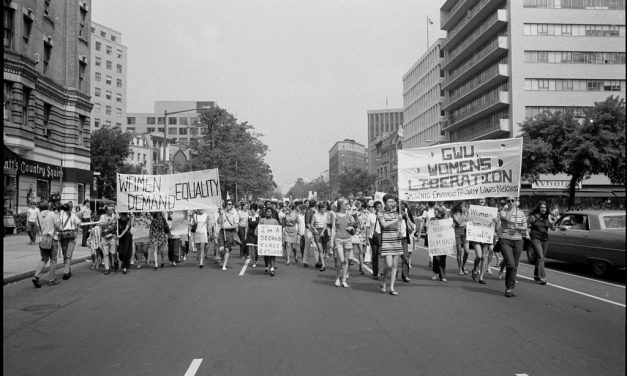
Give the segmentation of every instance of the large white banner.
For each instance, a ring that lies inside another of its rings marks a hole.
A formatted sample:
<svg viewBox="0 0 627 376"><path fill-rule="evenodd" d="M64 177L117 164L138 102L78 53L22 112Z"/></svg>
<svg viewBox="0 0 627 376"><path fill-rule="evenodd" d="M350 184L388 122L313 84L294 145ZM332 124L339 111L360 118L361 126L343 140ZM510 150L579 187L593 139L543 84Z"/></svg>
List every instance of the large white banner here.
<svg viewBox="0 0 627 376"><path fill-rule="evenodd" d="M209 209L220 207L221 203L219 176L217 169L205 170L166 175L141 175L117 174L117 212L124 212L178 211L182 210Z"/></svg>
<svg viewBox="0 0 627 376"><path fill-rule="evenodd" d="M282 257L282 226L278 225L269 225L261 224L257 226L258 230L258 256L275 256Z"/></svg>
<svg viewBox="0 0 627 376"><path fill-rule="evenodd" d="M428 223L427 233L428 239L428 246L429 256L450 255L456 254L456 241L452 218L437 220L430 220Z"/></svg>
<svg viewBox="0 0 627 376"><path fill-rule="evenodd" d="M493 207L473 205L470 205L468 212L468 220L466 224L466 230L467 240L469 241L492 244L495 231L495 224L494 220L497 215L497 208Z"/></svg>
<svg viewBox="0 0 627 376"><path fill-rule="evenodd" d="M475 199L489 197L518 196L520 191L520 184L522 149L522 138L517 138L443 144L431 147L398 150L398 190L400 199L410 201L442 201Z"/></svg>

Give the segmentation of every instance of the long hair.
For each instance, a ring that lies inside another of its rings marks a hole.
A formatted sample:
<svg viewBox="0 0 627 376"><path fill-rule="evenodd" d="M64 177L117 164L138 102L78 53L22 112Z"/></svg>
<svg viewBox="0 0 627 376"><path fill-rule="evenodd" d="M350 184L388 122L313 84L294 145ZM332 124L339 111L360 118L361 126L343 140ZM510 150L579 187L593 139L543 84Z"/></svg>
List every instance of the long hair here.
<svg viewBox="0 0 627 376"><path fill-rule="evenodd" d="M531 215L535 215L535 216L540 218L547 219L549 215L550 212L548 204L544 201L540 201L534 208L531 213ZM545 206L546 208L546 213L544 214L541 213L541 206Z"/></svg>

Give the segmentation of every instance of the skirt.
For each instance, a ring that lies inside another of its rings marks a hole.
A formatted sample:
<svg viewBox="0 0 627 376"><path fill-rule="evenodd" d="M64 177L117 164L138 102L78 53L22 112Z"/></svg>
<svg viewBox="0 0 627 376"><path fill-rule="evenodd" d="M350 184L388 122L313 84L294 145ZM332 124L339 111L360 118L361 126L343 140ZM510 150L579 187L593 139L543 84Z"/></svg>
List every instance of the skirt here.
<svg viewBox="0 0 627 376"><path fill-rule="evenodd" d="M380 251L380 257L399 255L403 255L403 249L400 236L395 228L391 231L383 231L382 236L382 243Z"/></svg>

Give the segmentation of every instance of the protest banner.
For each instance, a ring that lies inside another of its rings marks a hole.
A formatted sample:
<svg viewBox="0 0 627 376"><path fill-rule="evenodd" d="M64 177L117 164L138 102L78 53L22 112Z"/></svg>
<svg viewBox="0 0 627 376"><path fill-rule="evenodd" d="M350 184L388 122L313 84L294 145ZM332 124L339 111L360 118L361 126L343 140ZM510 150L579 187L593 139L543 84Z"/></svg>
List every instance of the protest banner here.
<svg viewBox="0 0 627 376"><path fill-rule="evenodd" d="M518 196L520 191L520 183L522 152L522 138L442 144L431 147L398 150L398 190L400 199L410 201L435 201L464 200L491 197Z"/></svg>
<svg viewBox="0 0 627 376"><path fill-rule="evenodd" d="M466 232L467 240L469 241L492 244L495 230L495 224L494 220L497 216L498 210L496 207L481 206L475 205L469 205L468 218L466 225Z"/></svg>
<svg viewBox="0 0 627 376"><path fill-rule="evenodd" d="M258 256L275 256L282 257L282 227L279 225L269 225L261 224L257 226L258 230Z"/></svg>
<svg viewBox="0 0 627 376"><path fill-rule="evenodd" d="M448 219L436 220L429 220L427 231L428 241L428 246L429 256L450 255L456 254L456 241L452 218L446 218Z"/></svg>
<svg viewBox="0 0 627 376"><path fill-rule="evenodd" d="M117 174L117 212L130 212L174 211L215 208L221 206L221 199L218 169L211 169L166 175L143 175Z"/></svg>

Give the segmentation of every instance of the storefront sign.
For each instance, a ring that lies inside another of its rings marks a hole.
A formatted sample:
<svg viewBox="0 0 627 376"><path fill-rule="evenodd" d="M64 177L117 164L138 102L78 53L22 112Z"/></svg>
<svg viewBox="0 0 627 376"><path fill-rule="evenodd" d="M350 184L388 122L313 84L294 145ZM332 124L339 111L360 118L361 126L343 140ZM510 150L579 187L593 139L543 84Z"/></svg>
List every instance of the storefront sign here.
<svg viewBox="0 0 627 376"><path fill-rule="evenodd" d="M23 159L16 155L9 155L5 154L4 168L15 172L16 175L31 176L42 179L60 179L63 175L63 171L62 167L40 162Z"/></svg>
<svg viewBox="0 0 627 376"><path fill-rule="evenodd" d="M533 189L568 189L570 184L570 180L539 180L531 184ZM582 187L581 181L576 185L576 189L581 189Z"/></svg>

